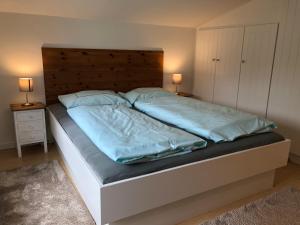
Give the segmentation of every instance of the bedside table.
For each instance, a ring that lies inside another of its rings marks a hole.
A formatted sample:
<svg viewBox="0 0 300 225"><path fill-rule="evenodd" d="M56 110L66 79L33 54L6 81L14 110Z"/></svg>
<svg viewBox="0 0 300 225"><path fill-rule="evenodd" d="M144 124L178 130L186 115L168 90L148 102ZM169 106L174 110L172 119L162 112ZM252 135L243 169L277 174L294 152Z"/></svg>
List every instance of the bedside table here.
<svg viewBox="0 0 300 225"><path fill-rule="evenodd" d="M46 153L48 152L47 147L47 140L45 120L45 108L46 106L42 103L35 103L30 106L24 106L21 104L11 104L10 106L12 113L13 111L15 129L17 146L18 153L18 157L22 157L21 145L23 145L44 142L44 152Z"/></svg>

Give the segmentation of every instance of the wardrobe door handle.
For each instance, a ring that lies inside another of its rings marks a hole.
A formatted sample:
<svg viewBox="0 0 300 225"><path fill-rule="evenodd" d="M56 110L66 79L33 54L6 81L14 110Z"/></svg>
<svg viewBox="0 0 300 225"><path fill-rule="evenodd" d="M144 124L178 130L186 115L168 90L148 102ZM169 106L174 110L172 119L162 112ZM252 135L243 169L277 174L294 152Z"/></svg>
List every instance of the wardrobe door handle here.
<svg viewBox="0 0 300 225"><path fill-rule="evenodd" d="M220 62L220 59L216 59L217 62Z"/></svg>
<svg viewBox="0 0 300 225"><path fill-rule="evenodd" d="M212 61L216 61L216 58L213 58Z"/></svg>
<svg viewBox="0 0 300 225"><path fill-rule="evenodd" d="M243 60L240 62L245 63L246 63L246 60Z"/></svg>

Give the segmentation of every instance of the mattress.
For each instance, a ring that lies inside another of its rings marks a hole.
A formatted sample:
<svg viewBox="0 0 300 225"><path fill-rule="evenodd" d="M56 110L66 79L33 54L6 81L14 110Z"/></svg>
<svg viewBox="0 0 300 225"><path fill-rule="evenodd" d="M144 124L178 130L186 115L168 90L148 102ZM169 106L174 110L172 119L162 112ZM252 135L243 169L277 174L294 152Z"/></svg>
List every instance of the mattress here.
<svg viewBox="0 0 300 225"><path fill-rule="evenodd" d="M59 103L48 106L48 110L51 112L77 148L82 156L86 161L97 177L101 180L103 184L106 184L125 179L147 174L158 171L186 164L224 155L241 151L248 149L283 141L284 137L274 132L252 135L254 136L243 137L231 142L219 143L214 143L208 140L208 144L206 148L200 149L188 154L162 159L160 160L143 163L128 165L117 163L112 160L96 147L93 143L69 116L66 109L62 104Z"/></svg>

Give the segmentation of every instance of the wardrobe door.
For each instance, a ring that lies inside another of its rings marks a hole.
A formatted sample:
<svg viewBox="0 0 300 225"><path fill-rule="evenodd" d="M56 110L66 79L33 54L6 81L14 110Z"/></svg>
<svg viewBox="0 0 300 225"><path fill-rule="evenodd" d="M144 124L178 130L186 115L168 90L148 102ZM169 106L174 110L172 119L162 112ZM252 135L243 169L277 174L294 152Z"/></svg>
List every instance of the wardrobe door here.
<svg viewBox="0 0 300 225"><path fill-rule="evenodd" d="M231 28L219 29L218 33L219 35L217 53L216 69L214 89L213 102L219 104L236 107L239 81L240 67L241 55L243 42L244 28L242 27L237 27L235 28Z"/></svg>
<svg viewBox="0 0 300 225"><path fill-rule="evenodd" d="M267 108L269 93L273 64L278 25L276 24L269 24L267 25L263 25L249 26L245 28L245 33L242 57L239 91L237 107L239 109L265 116Z"/></svg>
<svg viewBox="0 0 300 225"><path fill-rule="evenodd" d="M195 71L194 84L193 94L198 97L199 97L203 100L208 101L212 101L213 97L214 76L215 72L215 62L217 46L217 30L198 30L197 34L196 49Z"/></svg>
<svg viewBox="0 0 300 225"><path fill-rule="evenodd" d="M271 90L267 116L274 121L279 124L279 131L287 138L292 139L291 160L299 164L300 150L300 94L300 27L299 23L300 19L300 0L294 0L289 2L288 14L286 18L286 23L280 28L282 36L282 38L276 54L276 64L272 78Z"/></svg>

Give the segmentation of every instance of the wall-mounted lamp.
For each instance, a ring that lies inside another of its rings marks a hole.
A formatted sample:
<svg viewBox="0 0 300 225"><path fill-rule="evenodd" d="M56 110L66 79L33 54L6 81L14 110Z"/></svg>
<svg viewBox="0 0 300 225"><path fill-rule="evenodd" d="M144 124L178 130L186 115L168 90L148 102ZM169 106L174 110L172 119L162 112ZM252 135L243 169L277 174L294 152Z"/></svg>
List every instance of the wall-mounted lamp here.
<svg viewBox="0 0 300 225"><path fill-rule="evenodd" d="M30 106L34 104L30 103L29 104L28 98L28 94L29 92L33 92L33 79L31 78L19 78L19 88L20 92L26 92L26 103L22 104L25 106Z"/></svg>
<svg viewBox="0 0 300 225"><path fill-rule="evenodd" d="M178 84L179 86L182 82L182 74L173 74L172 77L173 84L177 85L176 86L176 94L178 94Z"/></svg>

